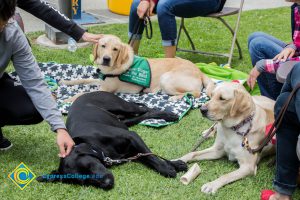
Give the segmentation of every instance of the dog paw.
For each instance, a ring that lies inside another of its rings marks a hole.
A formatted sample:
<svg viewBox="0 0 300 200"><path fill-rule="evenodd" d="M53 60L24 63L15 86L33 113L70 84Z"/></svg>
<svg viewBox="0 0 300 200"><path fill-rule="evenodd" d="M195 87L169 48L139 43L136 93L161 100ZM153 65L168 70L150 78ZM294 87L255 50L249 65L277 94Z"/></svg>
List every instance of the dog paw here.
<svg viewBox="0 0 300 200"><path fill-rule="evenodd" d="M181 97L177 96L172 96L171 98L170 96L168 100L174 102L180 101L181 99Z"/></svg>
<svg viewBox="0 0 300 200"><path fill-rule="evenodd" d="M179 118L179 116L173 113L165 111L161 111L157 109L152 109L146 114L148 118L157 119L163 119L168 122L173 122L178 120Z"/></svg>
<svg viewBox="0 0 300 200"><path fill-rule="evenodd" d="M176 170L173 168L168 168L170 169L166 169L160 172L160 174L168 178L175 178L177 174Z"/></svg>
<svg viewBox="0 0 300 200"><path fill-rule="evenodd" d="M187 162L191 160L191 158L190 154L187 154L179 158L173 159L170 161L178 161L179 160L185 163L189 163Z"/></svg>
<svg viewBox="0 0 300 200"><path fill-rule="evenodd" d="M66 81L62 79L57 83L60 85L66 85Z"/></svg>
<svg viewBox="0 0 300 200"><path fill-rule="evenodd" d="M210 129L206 129L208 130L204 130L201 134L203 136L209 138L213 138L215 134L215 131ZM207 135L208 133L208 137Z"/></svg>
<svg viewBox="0 0 300 200"><path fill-rule="evenodd" d="M163 162L159 167L158 169L157 167L157 171L162 175L169 178L175 178L177 174L177 172L175 168L170 161L163 161Z"/></svg>
<svg viewBox="0 0 300 200"><path fill-rule="evenodd" d="M209 194L215 194L219 188L218 184L214 182L210 182L205 184L201 187L201 191L204 193Z"/></svg>
<svg viewBox="0 0 300 200"><path fill-rule="evenodd" d="M179 116L173 113L164 111L169 114L165 115L165 117L161 119L165 119L165 121L170 122L175 122L179 120Z"/></svg>
<svg viewBox="0 0 300 200"><path fill-rule="evenodd" d="M181 160L177 160L175 161L171 161L171 163L174 167L177 172L182 172L182 171L186 172L188 169L188 167L186 163Z"/></svg>
<svg viewBox="0 0 300 200"><path fill-rule="evenodd" d="M74 100L71 98L67 98L69 99L66 99L62 102L67 103L72 103Z"/></svg>

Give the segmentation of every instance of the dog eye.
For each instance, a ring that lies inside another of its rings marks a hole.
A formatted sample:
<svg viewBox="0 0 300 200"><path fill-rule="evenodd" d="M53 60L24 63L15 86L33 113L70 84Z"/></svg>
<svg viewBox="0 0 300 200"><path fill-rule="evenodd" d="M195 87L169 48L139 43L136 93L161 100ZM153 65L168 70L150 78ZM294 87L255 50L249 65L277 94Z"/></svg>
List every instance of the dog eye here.
<svg viewBox="0 0 300 200"><path fill-rule="evenodd" d="M219 100L223 101L225 100L227 99L225 99L221 96L220 95Z"/></svg>
<svg viewBox="0 0 300 200"><path fill-rule="evenodd" d="M102 49L103 48L107 47L105 45L101 45Z"/></svg>
<svg viewBox="0 0 300 200"><path fill-rule="evenodd" d="M113 51L118 51L118 49L117 48L113 48Z"/></svg>

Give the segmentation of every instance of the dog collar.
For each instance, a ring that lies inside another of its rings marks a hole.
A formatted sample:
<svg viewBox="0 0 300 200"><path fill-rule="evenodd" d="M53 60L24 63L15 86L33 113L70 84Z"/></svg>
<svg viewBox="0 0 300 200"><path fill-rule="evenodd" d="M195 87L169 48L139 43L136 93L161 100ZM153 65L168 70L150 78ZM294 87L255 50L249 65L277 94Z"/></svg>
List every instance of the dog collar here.
<svg viewBox="0 0 300 200"><path fill-rule="evenodd" d="M251 129L253 124L252 125L252 121L254 117L254 114L256 113L252 113L252 114L238 124L234 126L231 127L231 130L235 131L237 134L242 136L243 138L241 145L243 147L249 151L250 153L249 149L251 149L250 145L249 144L248 138L246 137L248 133L249 133ZM246 124L249 123L250 123L248 129L245 131L240 131L238 130Z"/></svg>
<svg viewBox="0 0 300 200"><path fill-rule="evenodd" d="M130 161L129 159L131 158L125 159L118 159L114 160L107 156L105 156L105 153L99 148L94 145L86 143L82 143L78 145L76 145L74 146L74 150L80 146L85 144L86 145L89 147L87 151L84 151L80 153L84 155L89 155L94 157L98 159L107 167L109 167L116 164L121 164L125 162L129 162Z"/></svg>
<svg viewBox="0 0 300 200"><path fill-rule="evenodd" d="M97 69L96 71L99 79L103 80L103 82L106 78L110 78L119 77L119 75L109 74L103 74L100 69Z"/></svg>
<svg viewBox="0 0 300 200"><path fill-rule="evenodd" d="M245 136L249 133L252 127L252 121L254 117L254 113L253 113L238 124L234 126L231 127L231 130L235 131L238 135ZM250 124L247 130L245 131L240 131L238 130L246 124L249 123L250 123Z"/></svg>
<svg viewBox="0 0 300 200"><path fill-rule="evenodd" d="M84 144L88 146L88 150L86 151L81 152L81 154L88 155L92 156L98 159L106 166L111 166L113 164L112 159L111 159L108 157L106 157L103 151L97 147L93 145L86 143L82 143L78 145L76 145L74 146L74 150L80 146L84 145Z"/></svg>
<svg viewBox="0 0 300 200"><path fill-rule="evenodd" d="M110 74L103 74L100 69L97 69L98 77L99 79L104 80L107 78L111 78L118 77L120 81L126 82L141 86L145 88L149 88L151 83L151 71L150 66L148 62L145 58L134 56L134 60L132 64L128 70L122 74L118 75Z"/></svg>

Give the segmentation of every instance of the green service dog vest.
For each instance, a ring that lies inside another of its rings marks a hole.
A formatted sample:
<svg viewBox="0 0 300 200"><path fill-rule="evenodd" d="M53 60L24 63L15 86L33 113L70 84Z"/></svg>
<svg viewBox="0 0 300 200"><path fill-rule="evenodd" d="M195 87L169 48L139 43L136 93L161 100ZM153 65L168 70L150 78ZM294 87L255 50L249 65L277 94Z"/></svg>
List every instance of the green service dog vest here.
<svg viewBox="0 0 300 200"><path fill-rule="evenodd" d="M99 79L104 80L108 77L118 77L120 81L126 82L141 86L145 88L149 88L151 83L151 70L148 61L144 58L138 56L134 56L134 60L133 63L127 71L120 75L105 74L101 73L101 70L99 73Z"/></svg>

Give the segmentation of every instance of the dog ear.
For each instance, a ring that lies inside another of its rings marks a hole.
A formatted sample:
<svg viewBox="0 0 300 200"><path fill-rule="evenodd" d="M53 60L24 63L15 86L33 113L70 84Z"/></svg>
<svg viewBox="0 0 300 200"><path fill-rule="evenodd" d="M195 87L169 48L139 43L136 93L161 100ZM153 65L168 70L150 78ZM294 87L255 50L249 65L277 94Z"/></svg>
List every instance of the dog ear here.
<svg viewBox="0 0 300 200"><path fill-rule="evenodd" d="M212 93L215 88L216 88L216 84L212 81L210 81L206 87L206 93L209 98L213 97L212 96Z"/></svg>
<svg viewBox="0 0 300 200"><path fill-rule="evenodd" d="M251 102L252 102L250 94L247 94L246 91L244 91L240 89L235 89L234 92L234 101L230 111L230 116L233 117L237 115L246 111L251 108Z"/></svg>
<svg viewBox="0 0 300 200"><path fill-rule="evenodd" d="M133 57L134 56L132 48L127 44L124 44L124 42L121 46L119 53L116 60L116 66L123 66L127 64ZM129 64L131 64L130 62Z"/></svg>
<svg viewBox="0 0 300 200"><path fill-rule="evenodd" d="M58 170L56 170L52 171L50 174L46 174L38 177L35 179L39 182L58 182L62 181L62 174L60 174Z"/></svg>
<svg viewBox="0 0 300 200"><path fill-rule="evenodd" d="M97 42L94 46L93 52L94 62L96 60L98 56L97 53L99 44Z"/></svg>

